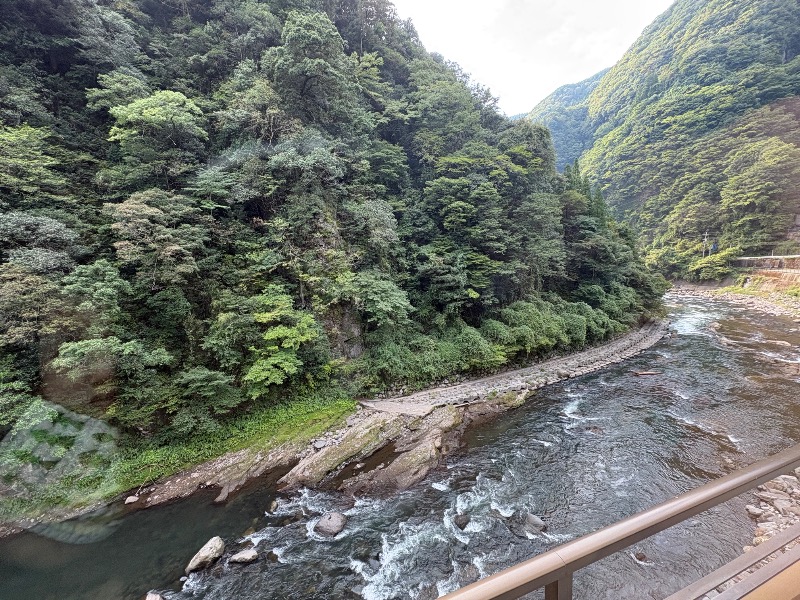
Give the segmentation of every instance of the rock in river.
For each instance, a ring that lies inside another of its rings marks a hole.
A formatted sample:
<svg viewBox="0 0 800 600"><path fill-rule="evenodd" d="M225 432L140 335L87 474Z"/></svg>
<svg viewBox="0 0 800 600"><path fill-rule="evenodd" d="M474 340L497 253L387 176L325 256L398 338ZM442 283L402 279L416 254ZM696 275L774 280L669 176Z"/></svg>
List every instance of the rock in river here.
<svg viewBox="0 0 800 600"><path fill-rule="evenodd" d="M335 536L343 530L346 524L347 520L346 516L341 513L335 512L331 512L323 515L315 526L314 531L322 535L329 536Z"/></svg>
<svg viewBox="0 0 800 600"><path fill-rule="evenodd" d="M191 560L185 570L186 575L194 571L207 567L219 558L224 552L225 546L224 542L219 536L215 536L208 541L195 555Z"/></svg>
<svg viewBox="0 0 800 600"><path fill-rule="evenodd" d="M469 515L463 514L456 514L453 519L453 524L461 530L464 530L471 520Z"/></svg>
<svg viewBox="0 0 800 600"><path fill-rule="evenodd" d="M257 551L253 548L248 548L243 550L232 556L229 560L229 562L234 563L246 564L254 562L258 557Z"/></svg>
<svg viewBox="0 0 800 600"><path fill-rule="evenodd" d="M509 529L516 535L524 538L530 535L534 535L546 530L547 526L543 520L534 514L527 512L516 512L510 520Z"/></svg>
<svg viewBox="0 0 800 600"><path fill-rule="evenodd" d="M532 532L538 532L546 530L547 526L543 520L537 516L531 513L526 513L524 520L524 525L526 529Z"/></svg>

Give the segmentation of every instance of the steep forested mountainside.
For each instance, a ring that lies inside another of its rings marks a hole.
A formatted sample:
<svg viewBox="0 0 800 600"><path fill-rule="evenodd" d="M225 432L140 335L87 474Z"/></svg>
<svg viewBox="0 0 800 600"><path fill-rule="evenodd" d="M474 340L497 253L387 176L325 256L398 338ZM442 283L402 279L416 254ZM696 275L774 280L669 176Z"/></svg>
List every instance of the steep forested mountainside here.
<svg viewBox="0 0 800 600"><path fill-rule="evenodd" d="M0 25L0 433L37 422L53 403L110 421L123 431L125 443L163 444L220 430L232 416L287 400L371 393L393 385L420 386L458 372L483 372L521 359L590 344L624 329L657 304L662 289L643 267L630 232L613 221L579 172L558 176L549 132L524 120L513 124L497 112L494 98L450 63L423 50L411 23L400 21L387 0L5 0Z"/></svg>
<svg viewBox="0 0 800 600"><path fill-rule="evenodd" d="M527 116L533 122L547 127L551 133L556 154L556 168L562 170L568 165L572 165L584 152L590 148L594 140L593 134L588 125L588 107L587 100L609 69L606 69L581 82L562 86L538 104Z"/></svg>
<svg viewBox="0 0 800 600"><path fill-rule="evenodd" d="M797 191L800 180L800 105L796 96L800 90L800 4L794 0L756 0L748 3L725 0L679 0L653 23L589 96L586 129L593 137L591 149L582 156L582 168L599 182L609 204L628 218L648 243L647 262L671 274L703 278L724 275L726 259L739 253L796 252L800 247L800 195ZM719 252L708 257L708 249L716 242Z"/></svg>

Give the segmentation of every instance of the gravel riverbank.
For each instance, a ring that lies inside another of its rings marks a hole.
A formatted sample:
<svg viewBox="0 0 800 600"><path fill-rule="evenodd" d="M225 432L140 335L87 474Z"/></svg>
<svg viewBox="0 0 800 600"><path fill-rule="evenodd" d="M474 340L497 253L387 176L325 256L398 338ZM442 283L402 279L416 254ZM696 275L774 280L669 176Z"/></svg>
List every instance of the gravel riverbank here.
<svg viewBox="0 0 800 600"><path fill-rule="evenodd" d="M757 547L765 543L778 534L800 523L800 469L796 469L793 475L783 475L760 486L753 492L756 502L746 506L747 513L756 525L752 544L742 548L745 553L756 551ZM714 592L718 594L723 593L789 551L800 543L800 539L795 539L777 551L770 554L745 571L715 588ZM710 594L705 597L711 599Z"/></svg>
<svg viewBox="0 0 800 600"><path fill-rule="evenodd" d="M749 291L748 288L716 287L703 286L681 283L673 286L667 294L667 298L671 297L690 297L711 298L728 302L749 309L758 311L775 316L781 316L790 317L800 322L800 298L776 291L766 292Z"/></svg>

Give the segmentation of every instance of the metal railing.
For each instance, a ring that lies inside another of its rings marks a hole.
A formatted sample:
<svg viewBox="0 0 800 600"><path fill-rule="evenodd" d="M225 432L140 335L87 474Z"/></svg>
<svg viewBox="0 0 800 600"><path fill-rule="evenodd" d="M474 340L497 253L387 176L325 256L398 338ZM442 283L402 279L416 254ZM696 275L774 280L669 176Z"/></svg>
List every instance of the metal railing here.
<svg viewBox="0 0 800 600"><path fill-rule="evenodd" d="M444 596L444 600L511 600L545 587L545 600L571 600L573 573L655 534L735 497L800 465L800 445L796 445L768 458L725 476L595 532L584 536Z"/></svg>

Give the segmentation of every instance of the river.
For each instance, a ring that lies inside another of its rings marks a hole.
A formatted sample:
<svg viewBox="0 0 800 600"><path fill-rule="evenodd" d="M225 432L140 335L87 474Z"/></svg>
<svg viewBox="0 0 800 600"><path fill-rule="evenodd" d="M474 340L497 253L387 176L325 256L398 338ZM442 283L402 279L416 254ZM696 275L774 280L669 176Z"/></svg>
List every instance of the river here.
<svg viewBox="0 0 800 600"><path fill-rule="evenodd" d="M800 441L799 379L785 361L800 362L800 326L789 319L747 312L726 303L688 298L668 301L676 336L617 366L539 390L534 400L469 433L465 447L419 485L392 498L349 501L332 492L308 491L279 501L275 514L264 513L274 495L268 486L255 486L222 508L210 505L211 495L121 517L100 515L86 527L101 532L78 546L57 541L59 530L28 533L0 542L0 597L11 600L140 598L150 587L159 588L168 600L349 598L358 599L431 598L632 514ZM575 583L576 599L662 598L738 555L751 538L753 527L743 508L752 498L746 494L577 573ZM182 587L177 581L190 556L213 534L236 542L250 526L257 530L249 536L264 559L244 567L219 565L207 573L193 575ZM346 530L331 541L312 532L317 517L327 510L344 510L349 520ZM515 515L530 512L539 516L549 525L544 534L527 535L514 526ZM470 516L463 532L453 524L456 513ZM660 375L639 378L630 371L661 371Z"/></svg>

